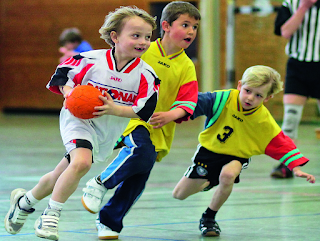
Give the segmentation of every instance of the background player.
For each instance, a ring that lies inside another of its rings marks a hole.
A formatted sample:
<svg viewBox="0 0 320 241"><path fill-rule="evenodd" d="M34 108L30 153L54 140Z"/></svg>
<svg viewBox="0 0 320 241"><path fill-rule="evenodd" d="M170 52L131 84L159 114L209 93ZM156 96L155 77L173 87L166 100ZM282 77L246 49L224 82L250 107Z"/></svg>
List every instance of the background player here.
<svg viewBox="0 0 320 241"><path fill-rule="evenodd" d="M59 52L63 54L63 56L59 59L60 63L64 62L68 58L83 52L89 51L93 49L90 44L90 43L83 39L82 35L79 29L77 28L68 28L63 30L59 38L59 43L61 47L59 48Z"/></svg>
<svg viewBox="0 0 320 241"><path fill-rule="evenodd" d="M275 23L275 34L288 39L285 51L289 57L287 64L285 87L283 99L284 107L284 112L282 128L283 132L295 141L298 139L298 129L300 122L304 105L309 97L317 99L319 109L320 111L320 40L319 42L320 30L318 27L320 24L320 20L318 17L320 13L320 2L316 0L285 0L282 5L278 13ZM293 177L292 171L281 164L271 172L271 176L277 178L288 178Z"/></svg>

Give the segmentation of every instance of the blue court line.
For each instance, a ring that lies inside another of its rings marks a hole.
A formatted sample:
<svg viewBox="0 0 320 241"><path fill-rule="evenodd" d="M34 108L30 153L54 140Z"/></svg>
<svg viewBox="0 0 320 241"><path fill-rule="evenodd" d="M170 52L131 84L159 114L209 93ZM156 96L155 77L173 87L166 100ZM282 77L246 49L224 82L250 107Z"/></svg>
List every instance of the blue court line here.
<svg viewBox="0 0 320 241"><path fill-rule="evenodd" d="M220 220L219 219L216 221L221 222L232 221L249 220L266 219L285 218L295 217L312 216L316 216L320 215L320 213L316 213L312 214L299 214L293 215L277 216L261 217L243 218L228 219ZM191 222L186 222L168 223L153 224L139 225L129 225L125 226L125 228L134 227L160 226L165 225L172 225L183 224L187 224L198 223L198 221L195 221Z"/></svg>
<svg viewBox="0 0 320 241"><path fill-rule="evenodd" d="M276 216L262 217L242 218L227 219L219 220L216 221L220 222L236 221L245 220L253 220L266 219L285 218L298 217L315 216L319 216L320 214L320 213L316 213L312 214L298 214L292 215ZM195 221L191 222L186 222L166 223L153 224L133 225L128 225L123 228L147 227L158 226L172 225L191 224L198 223L198 221ZM95 234L98 232L94 229L77 229L79 230L59 231L59 233L69 233L88 234ZM131 238L135 238L161 240L178 241L182 241L184 240L173 239L157 238L143 237L131 236L121 235L121 237ZM10 235L11 234L0 235L0 239L2 237L11 237L13 238L19 236L36 235L33 233L24 233L26 234L22 234Z"/></svg>

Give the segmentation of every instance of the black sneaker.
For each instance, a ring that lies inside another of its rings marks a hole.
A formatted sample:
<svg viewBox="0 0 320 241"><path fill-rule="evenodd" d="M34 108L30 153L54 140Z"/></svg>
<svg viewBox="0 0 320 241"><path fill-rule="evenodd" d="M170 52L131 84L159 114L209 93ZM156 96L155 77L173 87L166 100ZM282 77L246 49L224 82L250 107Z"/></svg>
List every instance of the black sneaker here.
<svg viewBox="0 0 320 241"><path fill-rule="evenodd" d="M199 228L201 232L202 236L208 237L209 236L219 236L221 231L218 224L214 219L210 218L206 218L202 217L200 220L200 223Z"/></svg>
<svg viewBox="0 0 320 241"><path fill-rule="evenodd" d="M286 166L281 163L280 165L273 169L270 175L272 176L270 177L277 178L292 178L293 176L293 172L286 167Z"/></svg>

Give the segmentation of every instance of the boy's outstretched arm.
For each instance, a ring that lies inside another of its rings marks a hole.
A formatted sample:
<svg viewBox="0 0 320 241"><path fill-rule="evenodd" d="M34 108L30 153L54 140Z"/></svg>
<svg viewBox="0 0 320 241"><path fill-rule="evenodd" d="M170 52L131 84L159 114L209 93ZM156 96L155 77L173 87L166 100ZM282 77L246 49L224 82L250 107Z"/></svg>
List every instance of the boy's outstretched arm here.
<svg viewBox="0 0 320 241"><path fill-rule="evenodd" d="M158 112L153 114L151 119L149 123L152 125L154 129L160 128L165 125L172 121L179 119L187 115L187 113L184 109L180 108L176 108L166 112Z"/></svg>
<svg viewBox="0 0 320 241"><path fill-rule="evenodd" d="M315 177L312 175L301 171L300 167L306 164L310 160L303 156L303 155L295 145L291 138L290 138L283 133L281 130L277 136L273 138L266 148L265 153L266 154L275 159L278 160L285 165L294 172L295 176L299 177L306 178L309 183L315 183Z"/></svg>
<svg viewBox="0 0 320 241"><path fill-rule="evenodd" d="M175 101L172 105L169 111L157 112L153 114L151 120L150 118L149 124L153 125L154 129L160 128L165 125L174 120L176 123L180 123L184 121L188 121L193 113L195 109L197 103L198 95L198 86L197 81L191 81L179 87L180 88L177 96ZM158 100L161 101L163 100Z"/></svg>
<svg viewBox="0 0 320 241"><path fill-rule="evenodd" d="M315 183L315 177L313 175L306 173L302 171L301 171L300 167L295 167L294 166L293 171L295 175L295 176L299 177L306 178L308 182L313 183Z"/></svg>

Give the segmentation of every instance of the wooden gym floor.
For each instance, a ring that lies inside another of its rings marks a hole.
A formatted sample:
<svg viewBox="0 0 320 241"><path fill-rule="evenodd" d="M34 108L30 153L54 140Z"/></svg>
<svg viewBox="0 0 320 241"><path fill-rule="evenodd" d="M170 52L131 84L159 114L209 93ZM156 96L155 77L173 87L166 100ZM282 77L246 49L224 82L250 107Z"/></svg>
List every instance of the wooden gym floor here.
<svg viewBox="0 0 320 241"><path fill-rule="evenodd" d="M177 126L176 136L170 154L160 163L156 163L146 187L145 191L138 202L134 205L124 220L124 228L120 235L119 240L124 241L143 241L147 240L186 241L208 240L231 241L262 241L273 240L290 241L301 240L316 241L320 240L320 150L319 146L320 140L316 138L314 131L320 124L302 124L300 128L298 147L304 155L312 160L302 169L315 175L317 179L316 184L310 184L303 179L295 178L284 180L276 180L269 177L272 168L277 165L276 161L264 155L254 157L248 169L244 170L241 176L241 182L235 185L233 193L218 213L217 220L222 230L221 236L213 238L202 238L198 229L198 222L201 215L208 205L212 195L212 191L197 194L183 201L172 199L171 192L190 164L190 160L196 148L197 142L197 136L203 125L203 119L187 122ZM42 175L54 168L65 152L60 138L57 115L8 115L0 114L0 159L1 165L0 174L0 214L2 221L9 208L9 197L12 190L19 187L29 189L33 187ZM95 164L90 171L82 180L77 190L66 203L59 225L60 241L81 241L98 240L94 221L96 216L85 211L80 201L83 187L88 179L105 169L105 164ZM22 240L24 241L41 240L34 235L33 225L35 221L47 205L48 197L35 206L36 210L34 214L29 216L27 221L20 233L16 235L10 235L5 231L3 221L0 225L0 241ZM108 191L105 200L111 197L113 191Z"/></svg>

